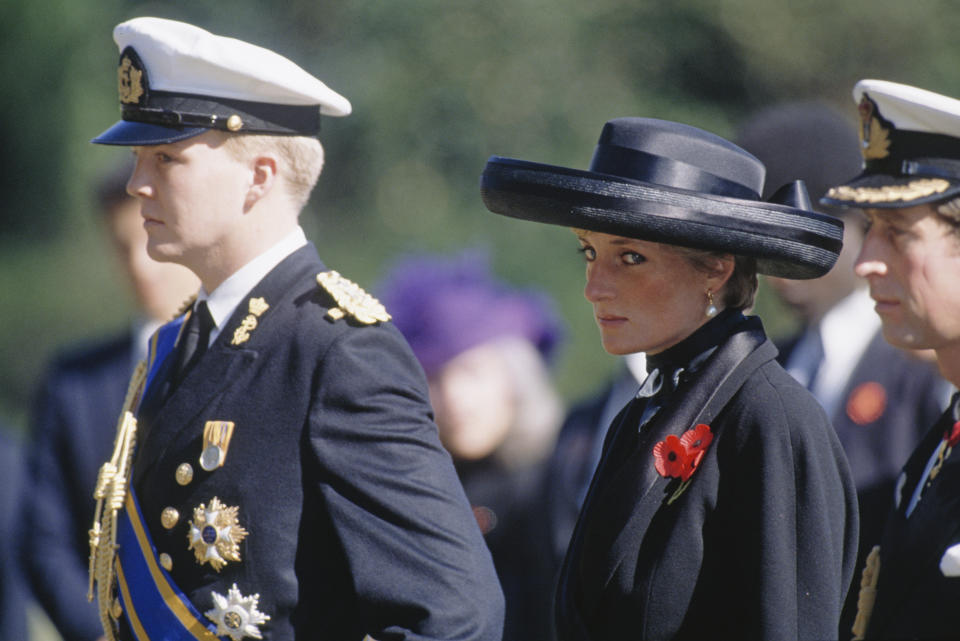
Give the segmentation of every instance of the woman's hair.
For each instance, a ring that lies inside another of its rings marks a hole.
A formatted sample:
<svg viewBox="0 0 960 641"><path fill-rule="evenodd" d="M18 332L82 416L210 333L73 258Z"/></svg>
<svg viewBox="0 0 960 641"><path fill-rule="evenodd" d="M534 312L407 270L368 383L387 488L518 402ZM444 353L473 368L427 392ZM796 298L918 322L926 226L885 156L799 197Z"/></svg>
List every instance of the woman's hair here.
<svg viewBox="0 0 960 641"><path fill-rule="evenodd" d="M283 165L280 175L287 185L289 193L298 211L305 206L322 170L324 159L324 151L319 139L303 136L286 136L247 134L245 135L225 135L225 148L234 158L243 159L265 152L275 152Z"/></svg>
<svg viewBox="0 0 960 641"><path fill-rule="evenodd" d="M734 255L734 270L721 291L723 307L743 310L752 307L758 287L757 267L756 258ZM696 269L708 274L716 273L718 261L731 258L731 254L725 252L704 250L675 246L670 246L682 256Z"/></svg>

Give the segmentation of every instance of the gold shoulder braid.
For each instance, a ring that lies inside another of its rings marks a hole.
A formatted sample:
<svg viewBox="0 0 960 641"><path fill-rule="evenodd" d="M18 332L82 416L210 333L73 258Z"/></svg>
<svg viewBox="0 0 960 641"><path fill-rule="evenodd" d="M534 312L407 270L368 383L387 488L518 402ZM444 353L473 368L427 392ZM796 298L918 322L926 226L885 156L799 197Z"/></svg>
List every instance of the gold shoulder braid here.
<svg viewBox="0 0 960 641"><path fill-rule="evenodd" d="M352 316L357 322L368 325L376 323L389 321L391 317L382 304L356 284L340 275L337 271L331 270L317 274L317 280L321 287L328 292L335 301L338 307L330 308L327 314L334 321L341 319L346 315Z"/></svg>
<svg viewBox="0 0 960 641"><path fill-rule="evenodd" d="M98 603L101 621L107 639L115 641L115 621L120 615L113 601L114 563L117 546L116 541L117 513L124 503L133 456L137 424L133 409L142 390L146 376L146 363L142 360L137 366L130 381L118 426L112 458L101 466L94 494L96 505L93 526L89 533L90 550L88 600L92 602L94 595L94 582L96 581Z"/></svg>
<svg viewBox="0 0 960 641"><path fill-rule="evenodd" d="M853 640L858 641L863 639L873 610L876 596L876 588L879 576L880 562L879 554L880 546L874 546L867 557L861 580L857 606L857 614L852 628Z"/></svg>

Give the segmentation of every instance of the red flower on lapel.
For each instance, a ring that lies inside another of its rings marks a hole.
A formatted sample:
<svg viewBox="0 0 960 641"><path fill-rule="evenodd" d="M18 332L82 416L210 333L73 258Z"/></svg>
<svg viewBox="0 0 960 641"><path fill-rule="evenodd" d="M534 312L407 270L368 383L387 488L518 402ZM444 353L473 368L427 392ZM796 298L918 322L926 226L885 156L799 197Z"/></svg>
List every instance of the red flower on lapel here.
<svg viewBox="0 0 960 641"><path fill-rule="evenodd" d="M682 481L666 503L671 503L685 491L693 474L699 466L713 438L713 434L708 425L702 423L697 425L692 429L687 431L680 437L670 435L656 444L653 450L655 468L660 475L666 478L677 478ZM960 441L960 427L957 427L958 437Z"/></svg>
<svg viewBox="0 0 960 641"><path fill-rule="evenodd" d="M944 439L947 443L947 446L953 448L960 440L960 421L954 423L952 427L947 429L944 435Z"/></svg>
<svg viewBox="0 0 960 641"><path fill-rule="evenodd" d="M676 435L668 435L665 440L657 443L654 448L655 466L660 475L666 477L681 478L690 465L690 455L686 447Z"/></svg>

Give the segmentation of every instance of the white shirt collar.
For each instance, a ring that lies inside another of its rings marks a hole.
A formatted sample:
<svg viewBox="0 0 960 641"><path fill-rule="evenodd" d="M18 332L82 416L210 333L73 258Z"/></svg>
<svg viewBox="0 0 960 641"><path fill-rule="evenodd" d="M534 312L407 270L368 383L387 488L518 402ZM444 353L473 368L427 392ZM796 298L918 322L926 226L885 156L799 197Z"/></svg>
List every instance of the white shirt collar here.
<svg viewBox="0 0 960 641"><path fill-rule="evenodd" d="M211 332L211 344L219 334L223 324L232 314L245 297L268 273L288 256L308 243L305 234L301 226L296 226L290 233L273 246L249 262L225 280L212 292L208 293L201 287L196 300L206 300L210 312L216 326Z"/></svg>

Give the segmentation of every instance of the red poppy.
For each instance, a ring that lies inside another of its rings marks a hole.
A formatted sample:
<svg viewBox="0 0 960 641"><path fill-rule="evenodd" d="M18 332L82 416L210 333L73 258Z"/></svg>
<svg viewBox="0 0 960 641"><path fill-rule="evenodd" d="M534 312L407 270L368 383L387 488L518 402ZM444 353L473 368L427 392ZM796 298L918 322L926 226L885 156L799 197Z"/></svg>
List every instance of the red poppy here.
<svg viewBox="0 0 960 641"><path fill-rule="evenodd" d="M689 464L681 475L681 481L688 481L700 464L705 455L705 449L690 453Z"/></svg>
<svg viewBox="0 0 960 641"><path fill-rule="evenodd" d="M691 457L686 448L678 437L670 434L666 439L657 443L654 448L653 452L655 459L655 467L660 475L666 477L681 478L690 468L689 464Z"/></svg>
<svg viewBox="0 0 960 641"><path fill-rule="evenodd" d="M712 441L713 435L708 425L700 423L691 430L686 431L682 436L680 440L690 454L705 451Z"/></svg>
<svg viewBox="0 0 960 641"><path fill-rule="evenodd" d="M944 437L948 447L955 447L959 441L960 443L960 421L953 423L952 428L948 428L945 432Z"/></svg>

